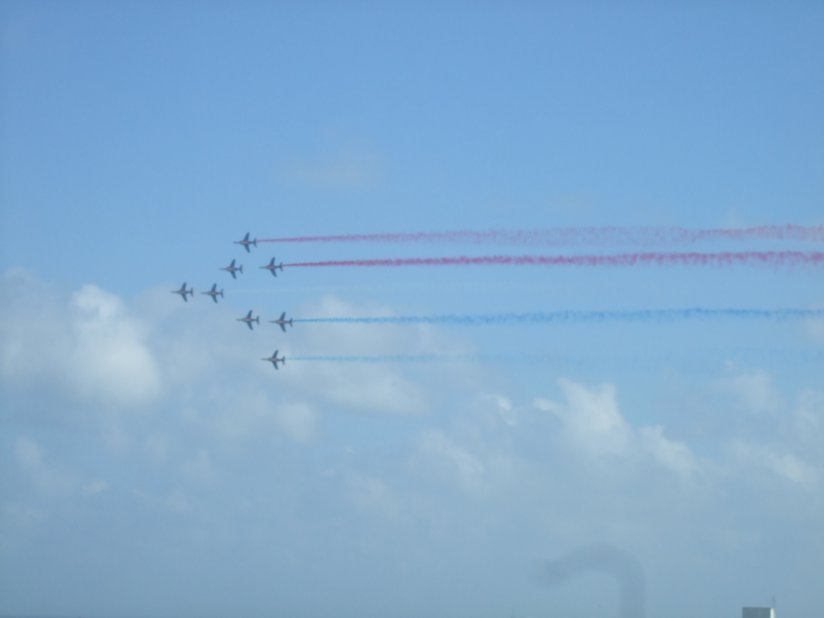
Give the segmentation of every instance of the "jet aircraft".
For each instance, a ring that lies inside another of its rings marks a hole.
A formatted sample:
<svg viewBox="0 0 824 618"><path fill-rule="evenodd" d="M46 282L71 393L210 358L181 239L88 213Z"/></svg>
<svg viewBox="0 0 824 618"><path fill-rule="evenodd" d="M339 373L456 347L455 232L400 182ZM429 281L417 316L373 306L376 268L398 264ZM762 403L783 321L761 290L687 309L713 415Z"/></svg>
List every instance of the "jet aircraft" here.
<svg viewBox="0 0 824 618"><path fill-rule="evenodd" d="M277 276L276 274L276 270L279 269L283 272L283 263L275 264L275 258L273 257L267 265L259 267L262 269L266 269L271 272L273 276Z"/></svg>
<svg viewBox="0 0 824 618"><path fill-rule="evenodd" d="M184 301L188 302L187 294L193 296L194 292L193 288L186 290L186 282L184 282L180 289L172 291L171 293L175 293L181 295Z"/></svg>
<svg viewBox="0 0 824 618"><path fill-rule="evenodd" d="M243 273L243 265L237 266L235 264L236 260L234 258L229 265L230 266L219 268L228 272L232 275L233 279L236 279L236 272L240 271L239 272Z"/></svg>
<svg viewBox="0 0 824 618"><path fill-rule="evenodd" d="M278 364L279 363L285 364L285 356L279 357L277 355L279 350L275 350L271 357L263 358L260 360L271 362L275 370L279 369Z"/></svg>
<svg viewBox="0 0 824 618"><path fill-rule="evenodd" d="M259 316L252 318L252 310L250 310L245 317L236 319L237 321L241 321L246 323L250 330L253 330L252 322L259 324Z"/></svg>
<svg viewBox="0 0 824 618"><path fill-rule="evenodd" d="M283 312L279 319L274 320L270 320L270 323L274 323L280 326L283 332L286 332L286 325L292 326L292 319L286 319L286 314L287 313Z"/></svg>
<svg viewBox="0 0 824 618"><path fill-rule="evenodd" d="M251 233L247 232L244 237L244 238L238 241L234 241L234 244L241 244L245 249L247 253L250 253L250 245L257 246L257 239L250 240L250 234Z"/></svg>
<svg viewBox="0 0 824 618"><path fill-rule="evenodd" d="M223 297L223 290L217 291L216 284L215 282L210 290L202 293L202 294L211 296L214 302L217 303L217 296Z"/></svg>

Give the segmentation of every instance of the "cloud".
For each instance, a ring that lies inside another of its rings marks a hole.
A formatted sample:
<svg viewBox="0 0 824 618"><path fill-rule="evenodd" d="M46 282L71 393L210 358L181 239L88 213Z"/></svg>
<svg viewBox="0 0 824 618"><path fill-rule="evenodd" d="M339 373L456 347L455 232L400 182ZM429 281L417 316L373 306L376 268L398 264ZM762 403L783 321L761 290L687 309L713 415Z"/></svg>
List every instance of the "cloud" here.
<svg viewBox="0 0 824 618"><path fill-rule="evenodd" d="M135 444L144 445L138 450L157 465L170 461L176 441L171 432L148 426L135 436L136 424L113 412L131 410L153 412L211 432L214 437L234 441L279 434L297 443L309 443L316 437L323 409L384 414L421 414L432 407L425 388L400 367L384 364L294 363L277 373L260 361L261 336L238 337L232 307L174 303L166 290L149 292L133 309L114 294L94 285L85 285L73 292L65 292L20 270L6 274L0 305L0 379L5 389L17 395L20 410L49 408L55 416L69 401L83 408L83 418L95 424L109 447L119 452ZM426 352L443 343L428 334L426 328L378 328L296 329L280 348L289 358L292 349L376 353L406 349ZM386 310L353 305L330 297L310 305L306 311L317 316ZM436 377L442 384L448 380L449 370ZM41 397L45 404L33 407L30 400ZM204 332L209 332L208 344L204 345Z"/></svg>
<svg viewBox="0 0 824 618"><path fill-rule="evenodd" d="M797 394L794 406L782 408L782 413L771 426L769 433L746 439L736 436L728 441L726 450L732 464L742 476L750 478L764 476L783 481L795 488L807 490L819 489L824 478L824 451L820 448L824 437L824 392L814 389L804 389Z"/></svg>
<svg viewBox="0 0 824 618"><path fill-rule="evenodd" d="M81 492L85 495L94 495L102 493L109 489L109 485L104 481L98 479L98 480L91 481L85 484L81 487Z"/></svg>
<svg viewBox="0 0 824 618"><path fill-rule="evenodd" d="M303 397L311 396L334 406L360 412L384 414L420 414L430 410L431 404L426 389L406 375L410 372L390 363L361 363L315 362L309 365L296 362L289 366L291 384L302 392ZM329 355L343 354L372 355L396 354L399 349L410 354L424 354L439 350L438 345L450 345L443 342L436 343L424 327L371 327L367 325L347 325L343 327L326 326L295 333L295 346L305 350L320 350ZM364 315L386 315L391 312L385 307L352 304L330 296L303 308L304 314L318 317Z"/></svg>
<svg viewBox="0 0 824 618"><path fill-rule="evenodd" d="M805 489L814 489L818 487L821 476L821 470L803 461L796 455L767 446L755 444L740 440L731 441L730 448L732 457L737 464L746 470L754 469L767 471L773 475Z"/></svg>
<svg viewBox="0 0 824 618"><path fill-rule="evenodd" d="M824 319L819 320L809 320L806 324L806 329L812 339L818 342L824 343Z"/></svg>
<svg viewBox="0 0 824 618"><path fill-rule="evenodd" d="M0 301L2 361L0 365L0 377L9 389L57 389L71 395L77 401L115 407L119 409L140 408L156 400L163 390L156 359L147 344L147 329L141 321L128 313L121 300L93 285L86 285L71 296L61 295L22 271L12 271L6 275L3 282L5 290Z"/></svg>
<svg viewBox="0 0 824 618"><path fill-rule="evenodd" d="M79 392L88 398L99 398L107 403L123 406L139 406L155 400L161 392L160 375L155 358L146 343L145 327L137 320L127 315L122 302L119 298L93 285L86 285L72 296L73 328L76 334L76 346L73 352L73 380Z"/></svg>
<svg viewBox="0 0 824 618"><path fill-rule="evenodd" d="M563 404L540 398L533 402L538 410L552 413L561 423L563 437L571 449L596 458L617 457L629 460L646 458L684 478L691 478L700 468L698 460L687 445L665 437L662 426L641 426L636 429L621 414L618 404L614 384L603 384L590 388L567 379L560 379L559 384L567 401Z"/></svg>
<svg viewBox="0 0 824 618"><path fill-rule="evenodd" d="M685 444L665 438L662 426L646 426L639 428L637 434L640 445L656 462L683 477L692 477L699 469L699 464L690 449Z"/></svg>
<svg viewBox="0 0 824 618"><path fill-rule="evenodd" d="M200 483L209 484L215 479L216 473L215 467L212 463L211 457L207 449L200 448L194 457L183 463L182 470L185 476Z"/></svg>
<svg viewBox="0 0 824 618"><path fill-rule="evenodd" d="M383 175L383 163L380 157L373 153L363 149L348 148L339 150L304 160L293 160L278 165L278 175L284 182L323 188L354 190L370 189L378 185Z"/></svg>
<svg viewBox="0 0 824 618"><path fill-rule="evenodd" d="M475 494L483 493L488 488L487 468L483 461L468 449L458 444L441 431L430 430L423 433L419 441L419 458L435 471L436 475L450 482L455 483L468 493Z"/></svg>
<svg viewBox="0 0 824 618"><path fill-rule="evenodd" d="M139 489L135 489L131 493L140 505L150 510L171 513L177 515L185 515L191 513L194 508L192 501L188 495L180 490L174 489L164 493L155 493L146 491Z"/></svg>
<svg viewBox="0 0 824 618"><path fill-rule="evenodd" d="M280 428L288 435L297 442L304 443L310 442L315 438L318 415L316 411L309 405L305 403L286 403L279 406L277 410L277 422Z"/></svg>
<svg viewBox="0 0 824 618"><path fill-rule="evenodd" d="M208 401L201 401L198 408L189 408L185 414L188 425L205 429L213 436L222 441L231 442L240 442L256 439L268 439L275 436L285 436L298 443L307 443L314 439L318 417L317 413L311 404L284 401L271 397L262 386L250 382L242 384L241 390L232 390L228 392L217 391Z"/></svg>
<svg viewBox="0 0 824 618"><path fill-rule="evenodd" d="M508 397L498 394L484 394L476 397L460 412L452 414L450 423L445 427L430 427L420 432L410 462L412 468L423 473L423 477L435 481L437 485L446 485L458 489L468 496L493 501L521 490L537 470L526 460L521 447L523 438L535 429L522 421L523 411L517 408Z"/></svg>
<svg viewBox="0 0 824 618"><path fill-rule="evenodd" d="M824 461L824 455L820 448L821 442L824 438L824 391L812 389L804 389L797 397L793 418L795 433L798 442L802 444L812 444L817 452L822 455Z"/></svg>
<svg viewBox="0 0 824 618"><path fill-rule="evenodd" d="M764 371L758 370L742 371L717 380L716 387L722 391L731 394L745 410L756 414L773 413L782 408L783 404L782 398L774 386L770 375ZM735 371L731 367L730 372Z"/></svg>
<svg viewBox="0 0 824 618"><path fill-rule="evenodd" d="M598 456L626 454L631 446L632 430L620 413L615 394L615 387L610 384L604 384L590 389L566 379L560 379L559 383L567 402L563 404L540 398L536 399L534 404L537 409L552 413L561 423L565 435L575 448L579 448L592 455Z"/></svg>
<svg viewBox="0 0 824 618"><path fill-rule="evenodd" d="M43 494L65 494L73 492L76 484L72 477L64 471L46 463L42 448L32 440L21 436L15 443L15 457L19 466L28 477Z"/></svg>
<svg viewBox="0 0 824 618"><path fill-rule="evenodd" d="M50 462L42 446L34 440L25 436L19 436L14 443L14 459L23 474L23 478L27 479L40 495L50 498L68 498L74 496L93 496L105 492L109 489L109 485L105 480L95 479L88 481L81 481L78 476L62 466Z"/></svg>
<svg viewBox="0 0 824 618"><path fill-rule="evenodd" d="M484 398L494 403L499 419L510 427L515 427L519 422L518 414L509 398L495 394L485 395Z"/></svg>
<svg viewBox="0 0 824 618"><path fill-rule="evenodd" d="M358 474L353 474L348 477L347 487L350 498L357 507L366 512L373 513L385 519L394 520L401 516L403 512L403 499L384 481L375 477Z"/></svg>

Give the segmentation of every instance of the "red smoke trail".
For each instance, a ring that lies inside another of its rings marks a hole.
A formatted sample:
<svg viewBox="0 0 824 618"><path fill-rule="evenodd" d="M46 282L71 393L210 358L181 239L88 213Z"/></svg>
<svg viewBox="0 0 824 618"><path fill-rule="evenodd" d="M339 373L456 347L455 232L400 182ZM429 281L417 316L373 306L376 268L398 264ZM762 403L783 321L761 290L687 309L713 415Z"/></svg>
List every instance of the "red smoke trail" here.
<svg viewBox="0 0 824 618"><path fill-rule="evenodd" d="M262 243L361 243L365 242L382 243L443 243L504 244L528 246L575 245L587 244L594 245L692 244L703 241L722 240L768 240L824 242L824 226L806 226L786 224L735 228L715 228L693 229L677 227L585 227L525 230L459 230L435 232L430 231L304 236L257 239Z"/></svg>
<svg viewBox="0 0 824 618"><path fill-rule="evenodd" d="M289 263L286 267L376 267L510 265L598 267L596 266L642 266L646 265L669 266L673 265L700 266L760 265L767 266L796 266L805 265L818 266L824 263L824 252L780 251L747 251L743 252L716 252L710 253L692 252L676 253L652 252L603 255L533 255L513 256L509 255L399 258L340 260Z"/></svg>

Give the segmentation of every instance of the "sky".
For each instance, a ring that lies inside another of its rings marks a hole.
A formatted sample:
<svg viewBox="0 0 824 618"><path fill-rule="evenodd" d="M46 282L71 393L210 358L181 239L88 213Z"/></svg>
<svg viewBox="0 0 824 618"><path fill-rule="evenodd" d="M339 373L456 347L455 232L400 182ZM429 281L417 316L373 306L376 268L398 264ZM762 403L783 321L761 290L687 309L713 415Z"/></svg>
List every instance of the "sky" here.
<svg viewBox="0 0 824 618"><path fill-rule="evenodd" d="M824 603L819 575L824 567L824 264L808 264L576 266L467 265L374 267L288 265L341 260L499 256L606 256L629 253L821 251L824 237L824 7L814 2L556 2L77 2L0 3L0 543L0 615L113 618L249 616L420 618L737 616L742 606L776 604L781 618L813 617ZM809 239L751 237L678 243L658 237L616 243L584 230L741 229L791 223L811 232ZM613 319L594 312L690 309L808 310L807 318ZM452 236L420 241L262 242L308 236L457 231L501 231L494 242L473 242ZM462 319L416 323L323 322L330 319L447 315ZM588 319L506 321L500 315L582 311ZM504 232L550 233L565 230L564 242L506 242ZM286 333L268 322L285 312L296 320ZM262 241L248 253L235 242L247 232ZM235 280L219 269L234 259L246 268ZM259 268L273 257L287 265L275 277ZM188 303L170 292L185 282L196 290ZM287 358L280 370L261 360L275 350ZM252 331L236 320L250 310L261 319ZM226 295L216 303L201 294L215 283Z"/></svg>

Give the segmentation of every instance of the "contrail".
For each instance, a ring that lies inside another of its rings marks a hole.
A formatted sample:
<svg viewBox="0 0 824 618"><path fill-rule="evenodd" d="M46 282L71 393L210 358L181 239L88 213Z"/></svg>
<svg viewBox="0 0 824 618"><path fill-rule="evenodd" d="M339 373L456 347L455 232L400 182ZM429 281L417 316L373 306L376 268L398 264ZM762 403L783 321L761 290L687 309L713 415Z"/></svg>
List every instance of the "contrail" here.
<svg viewBox="0 0 824 618"><path fill-rule="evenodd" d="M736 265L787 266L818 266L824 263L824 252L805 251L746 251L742 252L649 252L602 255L598 254L582 255L501 255L397 258L339 260L288 263L287 267L321 268L326 267L395 267L418 266L476 266L495 265L518 266L628 267L637 266L731 266Z"/></svg>
<svg viewBox="0 0 824 618"><path fill-rule="evenodd" d="M668 322L694 320L733 319L784 321L815 319L824 319L824 309L781 308L777 309L743 308L712 308L690 307L671 309L612 310L589 311L577 310L564 310L543 312L472 314L448 314L381 316L357 316L293 318L295 323L358 324L448 324L472 326L529 323L552 323L633 322Z"/></svg>
<svg viewBox="0 0 824 618"><path fill-rule="evenodd" d="M400 232L278 237L257 240L263 243L437 243L497 244L527 246L562 246L575 245L616 246L692 244L704 241L722 240L726 241L767 240L824 242L824 225L810 226L783 224L733 228L702 228L692 229L680 227L621 227L617 226L597 227L577 227L524 230L506 230L502 229Z"/></svg>

